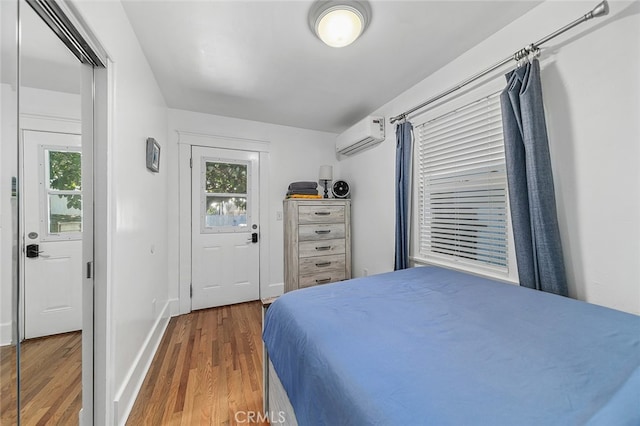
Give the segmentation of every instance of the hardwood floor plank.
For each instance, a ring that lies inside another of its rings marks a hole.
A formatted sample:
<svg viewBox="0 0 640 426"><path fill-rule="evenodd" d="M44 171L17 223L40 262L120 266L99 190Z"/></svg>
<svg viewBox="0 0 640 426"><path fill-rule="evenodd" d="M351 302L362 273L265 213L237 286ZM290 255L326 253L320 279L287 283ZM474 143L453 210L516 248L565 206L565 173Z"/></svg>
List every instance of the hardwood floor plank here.
<svg viewBox="0 0 640 426"><path fill-rule="evenodd" d="M78 416L81 406L81 372L82 368L81 353L82 332L68 333L27 340L21 343L21 421L23 425L73 425L79 422ZM1 387L0 424L12 425L17 423L16 414L16 390L15 347L0 348L0 375ZM13 356L8 356L9 351Z"/></svg>
<svg viewBox="0 0 640 426"><path fill-rule="evenodd" d="M193 349L195 345L196 337L196 331L195 327L196 325L192 320L191 325L191 330L186 349L183 354L181 366L182 364L181 372L177 388L176 400L173 412L182 412L184 408L185 403L186 389L188 381L191 360L192 358L190 354L193 353Z"/></svg>
<svg viewBox="0 0 640 426"><path fill-rule="evenodd" d="M258 301L242 304L199 311L171 319L127 423L131 425L236 425L238 419L245 420L248 413L262 413L262 372L261 305ZM70 333L23 342L23 424L77 424L81 402L81 333ZM15 359L15 348L0 348L1 410L0 424L15 424Z"/></svg>
<svg viewBox="0 0 640 426"><path fill-rule="evenodd" d="M261 303L259 301L203 310L172 318L140 391L126 425L186 425L234 425L239 424L268 425L268 422L256 423L246 423L247 413L255 413L252 418L262 415L262 353L261 330Z"/></svg>
<svg viewBox="0 0 640 426"><path fill-rule="evenodd" d="M17 412L16 389L17 384L16 359L16 350L15 346L5 346L0 348L0 425L12 425L17 423Z"/></svg>

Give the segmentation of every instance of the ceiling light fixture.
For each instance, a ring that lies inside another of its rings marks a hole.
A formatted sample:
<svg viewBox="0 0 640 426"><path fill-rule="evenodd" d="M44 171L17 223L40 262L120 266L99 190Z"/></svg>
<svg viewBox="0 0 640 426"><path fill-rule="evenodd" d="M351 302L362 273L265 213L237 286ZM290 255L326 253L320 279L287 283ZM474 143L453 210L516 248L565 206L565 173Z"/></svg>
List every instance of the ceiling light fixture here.
<svg viewBox="0 0 640 426"><path fill-rule="evenodd" d="M338 48L346 46L354 42L364 31L368 25L371 15L368 3L356 1L317 1L312 7L309 14L309 24L312 30L323 42L329 46Z"/></svg>

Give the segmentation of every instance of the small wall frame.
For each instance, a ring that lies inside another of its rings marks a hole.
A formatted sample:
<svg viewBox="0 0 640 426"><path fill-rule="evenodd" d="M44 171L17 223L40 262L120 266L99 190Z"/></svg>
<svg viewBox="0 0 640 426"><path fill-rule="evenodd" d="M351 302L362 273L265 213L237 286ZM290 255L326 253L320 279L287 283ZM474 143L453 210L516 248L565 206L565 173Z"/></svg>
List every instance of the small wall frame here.
<svg viewBox="0 0 640 426"><path fill-rule="evenodd" d="M159 143L153 138L147 138L146 143L146 167L151 171L156 173L159 172L160 158L160 152L161 148Z"/></svg>

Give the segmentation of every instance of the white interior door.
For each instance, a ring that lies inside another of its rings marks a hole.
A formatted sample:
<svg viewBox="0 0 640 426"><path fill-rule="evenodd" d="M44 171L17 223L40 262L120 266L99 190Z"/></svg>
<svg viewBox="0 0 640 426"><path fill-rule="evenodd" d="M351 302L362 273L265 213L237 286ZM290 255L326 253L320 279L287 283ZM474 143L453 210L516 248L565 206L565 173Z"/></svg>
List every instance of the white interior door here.
<svg viewBox="0 0 640 426"><path fill-rule="evenodd" d="M259 153L254 152L198 147L192 147L192 309L200 309L255 300L259 299Z"/></svg>
<svg viewBox="0 0 640 426"><path fill-rule="evenodd" d="M82 208L81 173L81 135L24 130L23 135L23 214L24 228L23 243L24 269L24 338L31 338L78 330L82 328Z"/></svg>

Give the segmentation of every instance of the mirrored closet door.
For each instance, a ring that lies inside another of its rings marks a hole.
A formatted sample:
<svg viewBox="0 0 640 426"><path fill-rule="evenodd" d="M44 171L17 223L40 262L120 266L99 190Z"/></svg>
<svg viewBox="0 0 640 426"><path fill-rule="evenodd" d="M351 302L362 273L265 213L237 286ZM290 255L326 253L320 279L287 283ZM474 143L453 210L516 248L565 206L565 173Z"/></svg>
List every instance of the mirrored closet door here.
<svg viewBox="0 0 640 426"><path fill-rule="evenodd" d="M20 416L22 424L36 424L53 420L57 424L77 424L81 407L82 329L82 172L81 119L82 65L30 6L22 2L21 7L19 118L20 161L19 165L21 241L22 245L20 287Z"/></svg>
<svg viewBox="0 0 640 426"><path fill-rule="evenodd" d="M91 53L97 56L82 38L83 28L67 4L41 0L3 0L2 5L2 129L1 191L2 223L1 316L2 332L0 373L2 397L0 424L79 424L81 415L92 418L93 373L93 288L91 275L87 269L93 259L93 183L94 67L102 65Z"/></svg>

